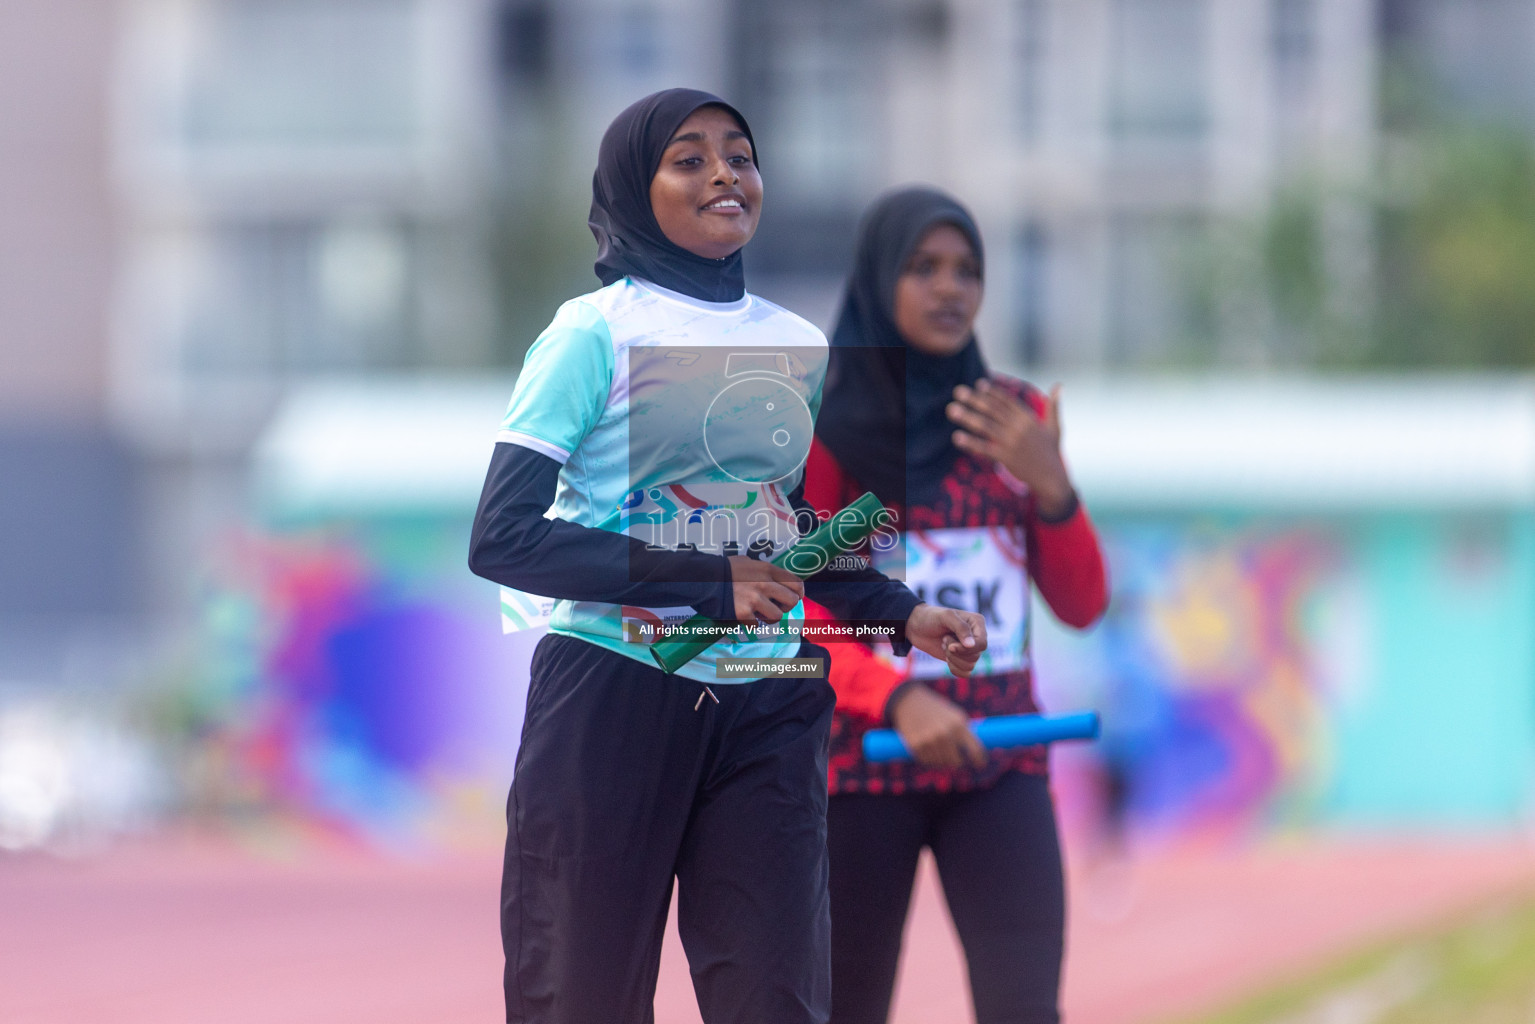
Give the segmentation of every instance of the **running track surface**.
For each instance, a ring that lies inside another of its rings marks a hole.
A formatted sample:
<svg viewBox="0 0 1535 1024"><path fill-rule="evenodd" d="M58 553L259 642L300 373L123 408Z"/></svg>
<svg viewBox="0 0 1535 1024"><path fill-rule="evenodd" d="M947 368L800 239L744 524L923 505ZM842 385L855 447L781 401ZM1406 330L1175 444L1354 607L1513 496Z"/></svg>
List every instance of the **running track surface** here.
<svg viewBox="0 0 1535 1024"><path fill-rule="evenodd" d="M220 839L179 837L140 841L104 856L68 861L32 856L0 857L0 1021L10 1024L173 1024L216 1021L220 1024L483 1024L501 1019L496 902L499 856L492 850L410 861L320 845L280 858ZM1285 845L1188 847L1142 855L1137 861L1071 865L1071 924L1064 1002L1067 1024L1149 1024L1213 1006L1380 937L1535 888L1535 857L1526 842L1509 838L1474 841L1324 842ZM970 1019L961 961L930 865L924 864L915 899L892 1024L946 1024ZM668 935L656 1005L658 1024L696 1024L698 1017L674 928Z"/></svg>

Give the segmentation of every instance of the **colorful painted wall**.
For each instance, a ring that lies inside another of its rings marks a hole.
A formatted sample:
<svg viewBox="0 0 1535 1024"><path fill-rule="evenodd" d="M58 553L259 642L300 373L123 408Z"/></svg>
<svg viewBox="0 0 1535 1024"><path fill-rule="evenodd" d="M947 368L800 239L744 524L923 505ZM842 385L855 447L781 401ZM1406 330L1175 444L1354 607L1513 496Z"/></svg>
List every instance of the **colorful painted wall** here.
<svg viewBox="0 0 1535 1024"><path fill-rule="evenodd" d="M208 584L206 665L223 667L224 679L211 699L201 756L214 759L212 803L289 813L315 824L393 844L449 840L497 819L514 766L532 637L502 637L494 587L469 575L465 563L467 520L384 517L375 520L286 523L230 539L222 566Z"/></svg>
<svg viewBox="0 0 1535 1024"><path fill-rule="evenodd" d="M1054 707L1097 706L1104 712L1104 739L1095 749L1066 752L1062 769L1109 776L1132 826L1164 832L1211 826L1487 827L1519 823L1535 806L1535 522L1528 513L1376 513L1297 517L1238 515L1107 516L1102 524L1114 577L1111 613L1094 631L1080 637L1041 622L1035 652L1048 702Z"/></svg>

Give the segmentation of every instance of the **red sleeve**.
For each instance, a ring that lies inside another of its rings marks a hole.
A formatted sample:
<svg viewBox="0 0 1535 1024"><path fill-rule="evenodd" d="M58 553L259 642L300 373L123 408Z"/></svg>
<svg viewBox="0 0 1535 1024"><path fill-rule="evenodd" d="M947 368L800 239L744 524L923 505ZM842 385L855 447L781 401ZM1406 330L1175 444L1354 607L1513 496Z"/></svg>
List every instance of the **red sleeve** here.
<svg viewBox="0 0 1535 1024"><path fill-rule="evenodd" d="M1075 628L1087 628L1106 611L1108 599L1107 573L1096 533L1084 507L1079 505L1073 515L1062 523L1044 523L1031 506L1027 532L1028 555L1031 575L1041 595L1060 621Z"/></svg>
<svg viewBox="0 0 1535 1024"><path fill-rule="evenodd" d="M848 502L847 493L851 485L837 460L819 439L815 438L805 465L804 478L804 499L819 512L828 516L842 509Z"/></svg>
<svg viewBox="0 0 1535 1024"><path fill-rule="evenodd" d="M1048 523L1041 518L1031 497L1027 520L1028 557L1031 575L1041 595L1060 621L1075 628L1086 628L1102 615L1108 604L1107 572L1096 532L1084 506L1080 504L1069 518L1059 523ZM1046 396L1037 389L1020 383L1023 398L1039 417L1046 412Z"/></svg>
<svg viewBox="0 0 1535 1024"><path fill-rule="evenodd" d="M829 653L828 680L836 693L838 712L883 725L885 705L892 692L906 680L904 674L863 644L854 642L826 644ZM813 443L806 465L804 498L818 512L830 514L844 507L851 498L848 493L853 486L834 457L817 439ZM808 600L804 604L807 618L813 620L831 620L835 617L823 606Z"/></svg>
<svg viewBox="0 0 1535 1024"><path fill-rule="evenodd" d="M838 713L854 716L875 724L884 724L886 704L892 692L905 681L905 674L862 643L854 642L825 644L830 656L827 679L835 692ZM806 614L809 619L831 619L831 614L826 608L806 600Z"/></svg>

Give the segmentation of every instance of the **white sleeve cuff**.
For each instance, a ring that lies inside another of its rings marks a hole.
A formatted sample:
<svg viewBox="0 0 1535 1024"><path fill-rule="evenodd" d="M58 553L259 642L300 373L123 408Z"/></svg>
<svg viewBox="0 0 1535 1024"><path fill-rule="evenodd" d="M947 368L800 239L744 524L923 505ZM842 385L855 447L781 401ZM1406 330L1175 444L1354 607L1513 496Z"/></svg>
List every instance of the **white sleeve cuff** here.
<svg viewBox="0 0 1535 1024"><path fill-rule="evenodd" d="M555 445L525 433L502 428L496 435L497 442L511 443L545 455L563 465L569 460L571 453Z"/></svg>

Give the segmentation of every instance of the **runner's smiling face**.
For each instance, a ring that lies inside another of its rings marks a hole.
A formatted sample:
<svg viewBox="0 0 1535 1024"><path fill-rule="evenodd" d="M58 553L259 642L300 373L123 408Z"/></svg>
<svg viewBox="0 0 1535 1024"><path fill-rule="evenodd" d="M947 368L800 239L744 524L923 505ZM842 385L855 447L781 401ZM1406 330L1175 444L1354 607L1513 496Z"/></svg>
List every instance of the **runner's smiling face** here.
<svg viewBox="0 0 1535 1024"><path fill-rule="evenodd" d="M666 237L678 246L709 259L724 259L745 245L756 231L763 194L762 180L753 159L751 144L734 116L719 107L705 106L688 116L669 142L649 188L653 214Z"/></svg>
<svg viewBox="0 0 1535 1024"><path fill-rule="evenodd" d="M920 352L937 356L951 355L961 350L969 339L983 295L981 265L966 235L955 225L944 223L929 229L914 248L896 283L893 317L897 329L905 341Z"/></svg>

